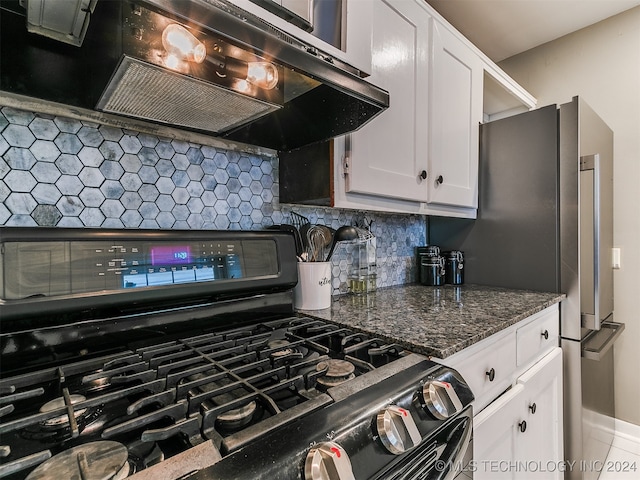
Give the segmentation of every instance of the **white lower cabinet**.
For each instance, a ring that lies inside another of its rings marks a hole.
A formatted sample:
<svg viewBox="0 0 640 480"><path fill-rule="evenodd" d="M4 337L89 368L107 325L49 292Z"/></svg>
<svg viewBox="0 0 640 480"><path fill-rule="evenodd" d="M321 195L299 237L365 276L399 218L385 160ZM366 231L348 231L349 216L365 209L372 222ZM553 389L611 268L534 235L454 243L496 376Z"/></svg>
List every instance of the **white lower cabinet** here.
<svg viewBox="0 0 640 480"><path fill-rule="evenodd" d="M534 478L557 479L564 477L561 462L564 458L563 453L563 428L562 415L563 401L562 390L563 386L562 375L562 350L557 346L552 352L548 354L518 379L518 384L523 386L523 398L520 405L518 422L526 422L526 428L518 429L515 456L516 460L531 468L520 478Z"/></svg>
<svg viewBox="0 0 640 480"><path fill-rule="evenodd" d="M498 478L521 479L559 479L563 477L562 462L563 458L562 401L562 351L558 346L518 379L515 385L481 412L474 419L474 456L475 466L474 479L493 479Z"/></svg>
<svg viewBox="0 0 640 480"><path fill-rule="evenodd" d="M559 345L559 305L554 305L441 361L459 371L474 393L473 479L559 479L564 477L562 367L562 351Z"/></svg>
<svg viewBox="0 0 640 480"><path fill-rule="evenodd" d="M474 450L473 455L475 471L473 479L494 478L517 478L516 472L509 467L516 457L517 420L523 396L523 385L517 385L510 390L480 413L474 417Z"/></svg>

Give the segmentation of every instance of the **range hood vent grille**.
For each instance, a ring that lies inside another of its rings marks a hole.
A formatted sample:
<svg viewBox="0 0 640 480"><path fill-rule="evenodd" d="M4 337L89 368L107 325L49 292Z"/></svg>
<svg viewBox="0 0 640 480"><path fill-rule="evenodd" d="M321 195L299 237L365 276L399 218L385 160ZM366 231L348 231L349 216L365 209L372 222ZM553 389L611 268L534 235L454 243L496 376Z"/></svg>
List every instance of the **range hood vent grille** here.
<svg viewBox="0 0 640 480"><path fill-rule="evenodd" d="M103 111L216 133L222 133L247 122L272 112L281 107L228 90L222 87L170 71L124 55L122 60L96 107Z"/></svg>

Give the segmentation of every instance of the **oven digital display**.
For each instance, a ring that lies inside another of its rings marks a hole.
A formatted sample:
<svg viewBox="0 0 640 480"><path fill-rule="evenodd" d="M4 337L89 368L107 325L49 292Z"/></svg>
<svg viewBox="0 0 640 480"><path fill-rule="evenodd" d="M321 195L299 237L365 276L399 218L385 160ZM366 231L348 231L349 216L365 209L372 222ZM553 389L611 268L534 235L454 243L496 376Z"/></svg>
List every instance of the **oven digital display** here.
<svg viewBox="0 0 640 480"><path fill-rule="evenodd" d="M152 247L150 251L151 257L151 263L153 266L164 265L182 265L191 263L191 246L158 246Z"/></svg>

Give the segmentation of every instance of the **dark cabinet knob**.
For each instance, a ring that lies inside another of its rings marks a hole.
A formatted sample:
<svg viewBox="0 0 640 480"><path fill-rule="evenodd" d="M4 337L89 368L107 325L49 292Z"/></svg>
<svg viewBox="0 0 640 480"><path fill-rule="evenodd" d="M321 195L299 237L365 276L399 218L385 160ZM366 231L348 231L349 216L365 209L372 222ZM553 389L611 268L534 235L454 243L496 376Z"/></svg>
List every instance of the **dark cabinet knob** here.
<svg viewBox="0 0 640 480"><path fill-rule="evenodd" d="M548 340L549 336L549 334L548 330L544 330L541 334L542 338L543 336L545 340Z"/></svg>
<svg viewBox="0 0 640 480"><path fill-rule="evenodd" d="M537 409L537 407L536 403L532 403L529 407L531 414L535 414Z"/></svg>
<svg viewBox="0 0 640 480"><path fill-rule="evenodd" d="M419 175L420 178L424 180L425 179L427 178L427 172L426 170L422 170Z"/></svg>
<svg viewBox="0 0 640 480"><path fill-rule="evenodd" d="M442 184L444 180L442 175L439 175L436 180L437 184Z"/></svg>
<svg viewBox="0 0 640 480"><path fill-rule="evenodd" d="M491 368L490 370L486 372L486 377L487 375L490 382L494 381L495 377L495 372L494 368Z"/></svg>
<svg viewBox="0 0 640 480"><path fill-rule="evenodd" d="M523 421L518 424L518 425L520 432L524 433L526 431L527 425L526 421L523 420Z"/></svg>

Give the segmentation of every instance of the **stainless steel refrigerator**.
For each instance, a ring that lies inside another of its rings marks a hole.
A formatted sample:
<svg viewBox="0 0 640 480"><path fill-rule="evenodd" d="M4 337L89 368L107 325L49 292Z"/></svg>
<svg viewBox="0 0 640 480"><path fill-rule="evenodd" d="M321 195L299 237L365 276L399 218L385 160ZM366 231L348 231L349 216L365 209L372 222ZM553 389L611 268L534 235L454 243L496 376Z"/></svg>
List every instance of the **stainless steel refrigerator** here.
<svg viewBox="0 0 640 480"><path fill-rule="evenodd" d="M444 249L455 249L464 251L465 282L542 291L564 292L568 297L561 304L561 344L563 352L565 460L579 462L567 474L567 478L597 478L598 461L604 461L613 438L614 424L613 344L625 325L613 322L613 132L582 99L576 97L567 104L550 106L481 125L481 132L478 218L473 220L430 217L428 221L428 242Z"/></svg>

